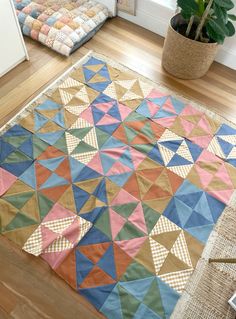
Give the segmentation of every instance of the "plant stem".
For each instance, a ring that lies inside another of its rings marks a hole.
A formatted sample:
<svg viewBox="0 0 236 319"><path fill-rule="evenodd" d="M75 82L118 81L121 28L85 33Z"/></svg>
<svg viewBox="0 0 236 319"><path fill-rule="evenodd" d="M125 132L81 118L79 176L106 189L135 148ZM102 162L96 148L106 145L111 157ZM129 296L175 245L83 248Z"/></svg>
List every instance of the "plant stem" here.
<svg viewBox="0 0 236 319"><path fill-rule="evenodd" d="M209 14L211 8L214 0L209 0L209 2L204 12L197 29L196 32L195 40L197 41L198 40L204 26L207 18Z"/></svg>
<svg viewBox="0 0 236 319"><path fill-rule="evenodd" d="M186 36L189 37L190 32L194 22L195 17L196 16L192 15L188 24L188 26L186 32Z"/></svg>

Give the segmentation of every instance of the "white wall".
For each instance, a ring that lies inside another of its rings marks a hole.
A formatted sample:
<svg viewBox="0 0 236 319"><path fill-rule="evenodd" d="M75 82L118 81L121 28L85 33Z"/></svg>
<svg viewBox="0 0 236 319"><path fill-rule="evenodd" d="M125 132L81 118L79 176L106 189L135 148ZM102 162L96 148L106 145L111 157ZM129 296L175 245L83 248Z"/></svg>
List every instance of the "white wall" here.
<svg viewBox="0 0 236 319"><path fill-rule="evenodd" d="M135 17L119 11L119 16L120 16L130 21L161 35L165 37L168 26L170 18L172 17L175 11L175 0L137 0L137 9ZM234 37L226 39L224 46L220 49L218 54L216 60L217 61L231 68L236 70L236 34ZM236 14L236 7L233 12Z"/></svg>
<svg viewBox="0 0 236 319"><path fill-rule="evenodd" d="M216 60L221 63L226 65L236 70L236 36L235 34L232 38L228 38L226 39L223 47L219 52ZM232 11L232 13L236 14L236 6ZM235 25L236 27L236 24Z"/></svg>

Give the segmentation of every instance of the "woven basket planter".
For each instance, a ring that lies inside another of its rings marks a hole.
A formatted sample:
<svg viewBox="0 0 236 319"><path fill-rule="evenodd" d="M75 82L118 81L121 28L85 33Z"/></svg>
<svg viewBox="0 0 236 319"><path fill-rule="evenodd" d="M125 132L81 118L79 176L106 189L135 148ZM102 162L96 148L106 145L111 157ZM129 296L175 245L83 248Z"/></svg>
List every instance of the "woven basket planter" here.
<svg viewBox="0 0 236 319"><path fill-rule="evenodd" d="M217 43L204 43L189 39L179 33L175 29L177 24L182 22L183 20L180 14L177 14L171 19L167 35L164 46L162 60L162 64L165 70L176 77L183 79L196 79L201 77L205 75L213 62L218 50L219 46Z"/></svg>

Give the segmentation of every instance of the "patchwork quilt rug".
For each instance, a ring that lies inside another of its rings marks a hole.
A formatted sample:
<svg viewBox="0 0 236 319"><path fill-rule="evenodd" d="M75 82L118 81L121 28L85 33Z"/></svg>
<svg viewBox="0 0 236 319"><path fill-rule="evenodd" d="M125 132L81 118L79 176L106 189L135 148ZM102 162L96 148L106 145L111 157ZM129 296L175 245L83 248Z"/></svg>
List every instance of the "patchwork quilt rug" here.
<svg viewBox="0 0 236 319"><path fill-rule="evenodd" d="M41 256L69 285L86 298L106 317L112 319L170 318L174 308L194 270L217 220L228 206L236 187L236 128L216 116L171 95L164 89L104 57L92 53L75 66L2 129L0 137L0 219L1 233L21 247L25 251L36 256Z"/></svg>

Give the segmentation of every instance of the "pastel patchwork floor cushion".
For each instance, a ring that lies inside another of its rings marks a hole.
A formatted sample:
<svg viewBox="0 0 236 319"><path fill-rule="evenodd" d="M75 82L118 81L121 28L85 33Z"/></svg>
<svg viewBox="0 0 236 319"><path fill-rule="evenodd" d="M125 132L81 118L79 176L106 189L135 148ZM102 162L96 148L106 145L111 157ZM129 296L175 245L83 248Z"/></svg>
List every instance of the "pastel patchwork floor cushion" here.
<svg viewBox="0 0 236 319"><path fill-rule="evenodd" d="M23 34L42 43L52 49L64 55L69 56L74 51L91 38L99 29L103 24L109 15L108 9L104 5L92 0L33 0L14 0L14 2L20 24Z"/></svg>

